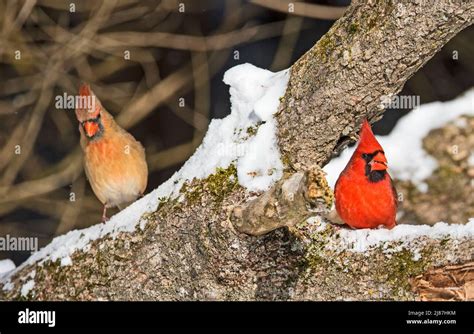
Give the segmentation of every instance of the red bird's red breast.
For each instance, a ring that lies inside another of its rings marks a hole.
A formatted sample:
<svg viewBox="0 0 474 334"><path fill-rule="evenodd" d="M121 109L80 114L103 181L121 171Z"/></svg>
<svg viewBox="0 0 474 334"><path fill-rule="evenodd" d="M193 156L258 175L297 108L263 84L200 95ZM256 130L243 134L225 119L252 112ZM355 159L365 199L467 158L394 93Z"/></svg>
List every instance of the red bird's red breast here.
<svg viewBox="0 0 474 334"><path fill-rule="evenodd" d="M395 219L397 207L396 195L391 178L387 171L388 165L383 149L374 136L369 123L364 121L360 133L360 137L358 145L349 162L337 180L335 189L336 209L342 220L348 225L353 228L375 228L382 225L388 228L394 227L396 223Z"/></svg>

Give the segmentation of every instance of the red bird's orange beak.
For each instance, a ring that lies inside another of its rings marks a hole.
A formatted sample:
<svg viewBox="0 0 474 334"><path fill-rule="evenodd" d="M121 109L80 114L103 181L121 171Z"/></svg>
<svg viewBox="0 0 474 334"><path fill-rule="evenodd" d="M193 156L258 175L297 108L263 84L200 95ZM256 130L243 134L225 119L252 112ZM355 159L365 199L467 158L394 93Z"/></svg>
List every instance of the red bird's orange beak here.
<svg viewBox="0 0 474 334"><path fill-rule="evenodd" d="M387 160L383 152L378 152L369 163L372 171L382 171L387 170L388 166L387 165Z"/></svg>

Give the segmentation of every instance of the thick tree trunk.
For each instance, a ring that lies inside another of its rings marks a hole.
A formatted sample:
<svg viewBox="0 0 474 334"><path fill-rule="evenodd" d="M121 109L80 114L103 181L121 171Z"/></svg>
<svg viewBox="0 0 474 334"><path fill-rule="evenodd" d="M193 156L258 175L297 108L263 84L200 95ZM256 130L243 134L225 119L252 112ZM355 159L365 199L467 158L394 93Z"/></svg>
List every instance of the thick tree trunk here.
<svg viewBox="0 0 474 334"><path fill-rule="evenodd" d="M326 211L332 205L332 196L320 168L343 143L357 131L362 117L379 118L384 110L379 108L381 96L397 93L406 81L455 34L473 22L474 3L470 1L411 1L354 1L346 13L321 40L292 67L288 87L277 114L280 147L287 169L282 179L265 193L255 195L237 184L235 166L219 171L205 179L193 179L182 188L183 199L163 199L157 211L143 218L148 222L143 229L120 233L114 238L106 236L91 242L90 246L71 255L72 264L64 266L51 260L25 266L13 274L0 291L1 299L17 299L25 296L32 299L201 300L309 299L316 300L349 299L417 299L421 280L428 282L433 275L419 276L431 269L472 261L473 238L451 237L441 239L421 237L402 244L396 241L360 252L340 241L341 229L308 216ZM34 280L34 286L25 292L25 284ZM468 281L459 284L473 284Z"/></svg>

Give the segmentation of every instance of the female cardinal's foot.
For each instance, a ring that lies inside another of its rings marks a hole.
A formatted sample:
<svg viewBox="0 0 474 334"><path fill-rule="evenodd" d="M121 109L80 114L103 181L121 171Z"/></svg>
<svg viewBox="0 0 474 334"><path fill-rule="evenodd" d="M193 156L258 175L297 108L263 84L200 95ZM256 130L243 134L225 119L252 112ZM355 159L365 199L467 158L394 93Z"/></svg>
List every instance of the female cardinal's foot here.
<svg viewBox="0 0 474 334"><path fill-rule="evenodd" d="M107 208L106 205L104 205L102 217L102 223L106 222L110 219L106 216L106 212Z"/></svg>

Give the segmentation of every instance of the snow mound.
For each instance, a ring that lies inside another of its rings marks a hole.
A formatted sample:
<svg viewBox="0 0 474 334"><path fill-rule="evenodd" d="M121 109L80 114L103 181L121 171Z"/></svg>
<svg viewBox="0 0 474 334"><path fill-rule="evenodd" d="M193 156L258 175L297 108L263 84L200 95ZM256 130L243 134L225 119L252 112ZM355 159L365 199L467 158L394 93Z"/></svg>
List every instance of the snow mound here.
<svg viewBox="0 0 474 334"><path fill-rule="evenodd" d="M346 250L356 252L365 252L369 250L380 246L385 247L391 242L396 242L397 246L390 251L396 251L404 248L409 249L416 250L416 246L412 247L412 243L417 239L424 237L441 240L448 238L459 240L474 237L474 218L470 218L467 224L463 225L459 224L448 224L443 222L439 222L432 226L424 225L398 225L390 230L385 228L373 229L365 229L351 230L346 228L342 228L337 231L338 236L336 244L329 247L333 249ZM317 224L317 230L323 230L328 227L328 223L321 222L317 217L308 218L308 223Z"/></svg>
<svg viewBox="0 0 474 334"><path fill-rule="evenodd" d="M9 259L4 259L6 260L0 260L0 276L13 270L16 268L14 262Z"/></svg>
<svg viewBox="0 0 474 334"><path fill-rule="evenodd" d="M455 120L462 115L474 115L474 89L470 89L459 97L451 101L443 102L435 102L422 105L411 112L400 120L390 134L386 136L376 136L384 150L388 159L389 171L392 177L401 180L410 180L417 186L420 191L426 191L426 185L423 181L432 174L437 167L437 163L435 159L428 154L422 147L422 139L427 136L430 131L442 127L449 122ZM339 157L333 159L323 168L326 173L329 184L333 189L339 175L346 165L355 150L355 146L344 151Z"/></svg>
<svg viewBox="0 0 474 334"><path fill-rule="evenodd" d="M195 177L204 178L214 173L217 167L228 168L232 163L236 165L239 183L248 189L254 191L265 191L277 180L281 178L283 172L283 168L276 140L276 127L273 113L277 111L280 97L284 95L289 75L287 70L275 73L254 66L250 64L242 64L229 69L224 75L224 82L230 86L231 114L223 119L216 119L212 120L202 144L179 172L179 180L191 179ZM257 132L253 135L248 133Z"/></svg>
<svg viewBox="0 0 474 334"><path fill-rule="evenodd" d="M474 235L474 219L471 218L468 223L464 225L458 224L448 224L443 222L439 222L432 226L424 225L399 225L390 230L383 228L372 230L368 229L356 230L340 230L341 239L346 249L358 252L364 252L373 247L393 241L401 242L400 247L406 246L414 240L424 236L433 239L440 239L451 238L460 240L464 238L472 238Z"/></svg>

